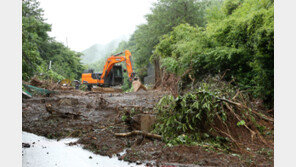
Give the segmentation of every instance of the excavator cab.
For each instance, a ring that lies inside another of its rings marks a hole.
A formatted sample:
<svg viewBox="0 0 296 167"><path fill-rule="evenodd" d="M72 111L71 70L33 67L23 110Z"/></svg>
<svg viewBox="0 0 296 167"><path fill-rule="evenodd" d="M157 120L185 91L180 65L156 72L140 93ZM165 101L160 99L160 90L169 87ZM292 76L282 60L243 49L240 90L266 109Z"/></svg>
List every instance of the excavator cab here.
<svg viewBox="0 0 296 167"><path fill-rule="evenodd" d="M115 86L123 84L123 73L122 66L120 65L114 65L113 67L107 76L104 83L106 87L107 86Z"/></svg>

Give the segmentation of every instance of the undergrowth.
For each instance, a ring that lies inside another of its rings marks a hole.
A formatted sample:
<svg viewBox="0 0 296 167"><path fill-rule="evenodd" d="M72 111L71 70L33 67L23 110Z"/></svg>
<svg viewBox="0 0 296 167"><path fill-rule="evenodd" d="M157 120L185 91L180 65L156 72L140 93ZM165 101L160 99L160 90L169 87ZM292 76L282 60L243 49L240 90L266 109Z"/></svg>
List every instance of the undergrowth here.
<svg viewBox="0 0 296 167"><path fill-rule="evenodd" d="M200 83L198 88L181 96L180 95L175 98L171 95L164 96L155 107L157 114L157 121L152 132L162 135L163 139L167 144L169 146L182 144L191 145L200 145L211 148L220 149L227 151L232 150L245 151L243 141L240 137L240 132L246 131L248 136L241 136L241 137L252 140L257 139L267 145L266 141L262 135L266 128L263 124L259 123L258 119L263 119L273 121L265 115L254 110L248 102L248 98L247 94L242 93L230 84L223 82L217 82L214 80Z"/></svg>

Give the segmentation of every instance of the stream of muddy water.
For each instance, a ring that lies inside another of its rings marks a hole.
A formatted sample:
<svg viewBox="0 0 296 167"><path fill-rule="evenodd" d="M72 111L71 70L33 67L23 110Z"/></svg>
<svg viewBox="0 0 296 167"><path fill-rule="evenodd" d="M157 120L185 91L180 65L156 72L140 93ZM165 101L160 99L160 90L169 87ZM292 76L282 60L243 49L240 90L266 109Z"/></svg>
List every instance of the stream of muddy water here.
<svg viewBox="0 0 296 167"><path fill-rule="evenodd" d="M57 166L64 167L68 166L75 167L90 167L94 166L99 167L97 166L106 167L104 166L113 167L142 166L144 165L139 165L133 164L123 161L118 160L116 156L111 158L104 156L97 155L89 151L82 149L82 145L74 145L70 146L66 144L73 142L75 142L79 139L73 138L68 138L57 141L57 140L50 139L30 133L22 132L22 143L26 143L28 146L22 148L22 167L52 167Z"/></svg>

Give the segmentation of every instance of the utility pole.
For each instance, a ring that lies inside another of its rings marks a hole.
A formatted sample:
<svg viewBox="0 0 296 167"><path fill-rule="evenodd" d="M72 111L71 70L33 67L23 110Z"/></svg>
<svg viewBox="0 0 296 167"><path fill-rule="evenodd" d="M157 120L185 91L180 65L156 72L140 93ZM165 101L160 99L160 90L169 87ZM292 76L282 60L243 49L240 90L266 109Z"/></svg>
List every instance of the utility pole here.
<svg viewBox="0 0 296 167"><path fill-rule="evenodd" d="M48 70L52 69L51 68L52 63L51 59L49 63Z"/></svg>

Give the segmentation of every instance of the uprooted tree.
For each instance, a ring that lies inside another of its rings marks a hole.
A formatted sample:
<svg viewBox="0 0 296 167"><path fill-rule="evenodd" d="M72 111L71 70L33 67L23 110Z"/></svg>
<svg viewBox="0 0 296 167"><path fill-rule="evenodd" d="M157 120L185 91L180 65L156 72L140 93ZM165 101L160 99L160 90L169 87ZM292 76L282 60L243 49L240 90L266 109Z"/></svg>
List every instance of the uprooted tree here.
<svg viewBox="0 0 296 167"><path fill-rule="evenodd" d="M186 144L193 145L200 145L210 147L214 149L222 149L227 151L244 152L248 152L248 148L252 148L252 143L254 142L261 143L267 147L271 147L272 143L273 127L273 118L266 115L260 110L260 106L252 101L248 94L240 91L227 82L220 81L219 78L210 77L207 79L200 83L198 89L176 97L169 95L162 98L155 107L158 119L153 132L162 135L163 140L170 145Z"/></svg>

